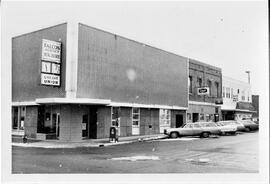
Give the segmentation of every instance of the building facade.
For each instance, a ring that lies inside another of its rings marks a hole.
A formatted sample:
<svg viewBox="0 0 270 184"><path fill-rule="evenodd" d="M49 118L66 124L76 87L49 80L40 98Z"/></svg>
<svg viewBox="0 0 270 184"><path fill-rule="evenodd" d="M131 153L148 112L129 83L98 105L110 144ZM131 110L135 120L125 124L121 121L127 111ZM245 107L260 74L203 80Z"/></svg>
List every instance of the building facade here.
<svg viewBox="0 0 270 184"><path fill-rule="evenodd" d="M248 83L237 80L229 77L223 76L222 79L223 80L222 85L223 83L222 90L223 104L221 109L222 111L222 116L224 120L239 120L252 118L252 113L256 112L253 106L252 105L251 85Z"/></svg>
<svg viewBox="0 0 270 184"><path fill-rule="evenodd" d="M259 95L252 95L252 105L254 108L256 112L253 112L252 116L254 121L259 122Z"/></svg>
<svg viewBox="0 0 270 184"><path fill-rule="evenodd" d="M222 87L222 72L220 68L210 65L191 59L189 59L189 76L188 80L189 100L189 107L187 113L187 122L210 121L219 121L221 116L221 111L220 104L222 104L222 100L221 96L222 90L221 85Z"/></svg>
<svg viewBox="0 0 270 184"><path fill-rule="evenodd" d="M64 141L76 141L84 139L109 138L109 131L112 126L117 127L119 136L144 135L162 133L164 128L181 126L186 120L186 111L188 107L188 59L126 38L79 23L70 22L50 27L12 38L12 127L14 131L22 132L29 137L40 139L58 139Z"/></svg>

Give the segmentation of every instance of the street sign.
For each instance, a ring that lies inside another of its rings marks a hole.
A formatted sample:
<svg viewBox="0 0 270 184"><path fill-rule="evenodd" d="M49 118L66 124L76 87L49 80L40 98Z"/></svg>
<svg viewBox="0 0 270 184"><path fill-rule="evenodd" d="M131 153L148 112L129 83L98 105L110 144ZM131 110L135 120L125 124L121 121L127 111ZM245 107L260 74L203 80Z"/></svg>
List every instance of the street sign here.
<svg viewBox="0 0 270 184"><path fill-rule="evenodd" d="M209 95L209 87L200 87L202 88L197 88L197 94L200 95Z"/></svg>

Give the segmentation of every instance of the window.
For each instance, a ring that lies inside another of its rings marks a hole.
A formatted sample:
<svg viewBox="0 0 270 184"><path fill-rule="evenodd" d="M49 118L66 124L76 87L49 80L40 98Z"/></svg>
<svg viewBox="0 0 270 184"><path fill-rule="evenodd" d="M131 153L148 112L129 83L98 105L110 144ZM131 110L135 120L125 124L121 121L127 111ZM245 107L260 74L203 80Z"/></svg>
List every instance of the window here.
<svg viewBox="0 0 270 184"><path fill-rule="evenodd" d="M237 91L238 95L240 92L239 88Z"/></svg>
<svg viewBox="0 0 270 184"><path fill-rule="evenodd" d="M233 88L231 88L231 98L233 98Z"/></svg>
<svg viewBox="0 0 270 184"><path fill-rule="evenodd" d="M193 125L191 124L187 124L182 128L193 128Z"/></svg>
<svg viewBox="0 0 270 184"><path fill-rule="evenodd" d="M242 94L242 101L245 101L245 91L243 89Z"/></svg>
<svg viewBox="0 0 270 184"><path fill-rule="evenodd" d="M160 109L160 125L170 125L171 119L171 111L167 109Z"/></svg>
<svg viewBox="0 0 270 184"><path fill-rule="evenodd" d="M189 121L193 120L191 118L191 114L189 113L187 113L187 120Z"/></svg>
<svg viewBox="0 0 270 184"><path fill-rule="evenodd" d="M140 108L132 108L132 125L138 127L140 123Z"/></svg>
<svg viewBox="0 0 270 184"><path fill-rule="evenodd" d="M204 114L200 114L200 120L204 120Z"/></svg>
<svg viewBox="0 0 270 184"><path fill-rule="evenodd" d="M225 98L225 87L223 87L222 94L223 98Z"/></svg>
<svg viewBox="0 0 270 184"><path fill-rule="evenodd" d="M200 125L198 124L194 124L193 127L196 128L200 128Z"/></svg>
<svg viewBox="0 0 270 184"><path fill-rule="evenodd" d="M210 120L210 118L209 114L206 114L205 117L207 122L211 121Z"/></svg>
<svg viewBox="0 0 270 184"><path fill-rule="evenodd" d="M202 87L202 78L200 77L197 78L198 87Z"/></svg>
<svg viewBox="0 0 270 184"><path fill-rule="evenodd" d="M226 88L226 98L230 98L230 88Z"/></svg>
<svg viewBox="0 0 270 184"><path fill-rule="evenodd" d="M120 107L112 107L111 125L114 126L119 127L120 125Z"/></svg>
<svg viewBox="0 0 270 184"><path fill-rule="evenodd" d="M209 96L212 96L211 90L212 92L211 87L212 87L212 83L209 79L207 82L207 86L209 87Z"/></svg>
<svg viewBox="0 0 270 184"><path fill-rule="evenodd" d="M189 92L190 93L192 93L192 76L189 76L188 84Z"/></svg>
<svg viewBox="0 0 270 184"><path fill-rule="evenodd" d="M216 92L216 97L219 97L219 83L217 82L215 82Z"/></svg>

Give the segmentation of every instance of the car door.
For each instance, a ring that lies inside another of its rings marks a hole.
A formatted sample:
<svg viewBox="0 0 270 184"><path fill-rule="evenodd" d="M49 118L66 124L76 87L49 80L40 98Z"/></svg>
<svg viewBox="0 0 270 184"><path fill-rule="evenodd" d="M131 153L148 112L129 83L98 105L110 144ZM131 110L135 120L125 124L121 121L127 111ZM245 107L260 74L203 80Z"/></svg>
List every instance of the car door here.
<svg viewBox="0 0 270 184"><path fill-rule="evenodd" d="M181 127L180 134L181 135L186 136L193 135L193 124L186 124L182 129Z"/></svg>
<svg viewBox="0 0 270 184"><path fill-rule="evenodd" d="M202 129L200 125L196 123L193 125L193 135L196 135L194 136L199 135L202 133Z"/></svg>

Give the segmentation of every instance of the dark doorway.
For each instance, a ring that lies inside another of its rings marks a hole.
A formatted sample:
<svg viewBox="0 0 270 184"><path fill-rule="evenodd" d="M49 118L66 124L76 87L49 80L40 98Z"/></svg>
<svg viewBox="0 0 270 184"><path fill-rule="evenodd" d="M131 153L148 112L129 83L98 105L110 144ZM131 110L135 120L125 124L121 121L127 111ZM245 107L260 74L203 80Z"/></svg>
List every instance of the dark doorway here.
<svg viewBox="0 0 270 184"><path fill-rule="evenodd" d="M178 115L180 114L176 115L176 128L181 127L183 124L183 115Z"/></svg>
<svg viewBox="0 0 270 184"><path fill-rule="evenodd" d="M97 137L97 108L95 107L91 107L89 111L89 138L96 139Z"/></svg>
<svg viewBox="0 0 270 184"><path fill-rule="evenodd" d="M192 113L193 118L192 116L192 122L197 122L199 118L199 113Z"/></svg>

